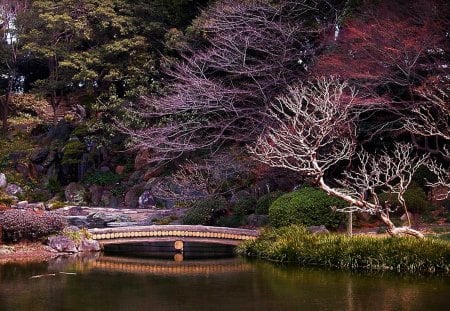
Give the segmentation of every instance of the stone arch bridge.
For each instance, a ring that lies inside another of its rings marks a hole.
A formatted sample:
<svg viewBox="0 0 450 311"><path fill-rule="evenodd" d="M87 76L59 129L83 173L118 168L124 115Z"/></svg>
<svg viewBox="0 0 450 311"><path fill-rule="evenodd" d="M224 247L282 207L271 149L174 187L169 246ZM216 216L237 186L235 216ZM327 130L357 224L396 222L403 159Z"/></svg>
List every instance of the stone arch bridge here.
<svg viewBox="0 0 450 311"><path fill-rule="evenodd" d="M153 225L151 226L139 226L93 229L88 230L92 235L93 239L98 241L103 248L105 245L114 244L141 243L164 242L189 242L207 243L229 245L237 245L247 240L252 240L257 238L259 234L257 230L204 226L176 225Z"/></svg>

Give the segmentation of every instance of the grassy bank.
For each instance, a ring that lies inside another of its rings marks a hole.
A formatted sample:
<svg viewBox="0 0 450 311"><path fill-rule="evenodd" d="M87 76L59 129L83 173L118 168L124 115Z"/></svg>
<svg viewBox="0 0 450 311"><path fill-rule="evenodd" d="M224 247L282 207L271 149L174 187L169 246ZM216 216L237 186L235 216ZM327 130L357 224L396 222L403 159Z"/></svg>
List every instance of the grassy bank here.
<svg viewBox="0 0 450 311"><path fill-rule="evenodd" d="M295 263L306 266L324 266L343 269L389 270L412 273L421 272L450 272L450 242L433 239L427 239L421 240L407 237L399 238L359 236L351 237L336 234L322 235L314 235L308 232L303 226L290 226L265 231L260 238L254 241L249 241L238 247L238 253L242 255L271 261Z"/></svg>

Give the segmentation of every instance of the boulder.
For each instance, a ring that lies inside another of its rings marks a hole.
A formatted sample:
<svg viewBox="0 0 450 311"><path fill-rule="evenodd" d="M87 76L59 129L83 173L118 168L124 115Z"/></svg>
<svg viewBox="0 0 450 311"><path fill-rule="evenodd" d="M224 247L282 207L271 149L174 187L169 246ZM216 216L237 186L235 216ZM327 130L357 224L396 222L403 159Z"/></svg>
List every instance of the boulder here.
<svg viewBox="0 0 450 311"><path fill-rule="evenodd" d="M156 202L155 200L149 191L144 191L139 197L138 201L139 207L140 208L155 208L156 206Z"/></svg>
<svg viewBox="0 0 450 311"><path fill-rule="evenodd" d="M112 222L116 220L116 218L110 215L108 215L103 212L94 212L96 213L92 213L87 216L88 226L90 228L104 228L108 222Z"/></svg>
<svg viewBox="0 0 450 311"><path fill-rule="evenodd" d="M21 201L17 203L16 206L17 209L26 209L28 206L28 201Z"/></svg>
<svg viewBox="0 0 450 311"><path fill-rule="evenodd" d="M113 195L110 191L106 190L104 191L102 191L102 193L100 201L102 206L110 207L113 200Z"/></svg>
<svg viewBox="0 0 450 311"><path fill-rule="evenodd" d="M323 224L319 226L311 226L307 227L307 230L313 234L328 234L330 233Z"/></svg>
<svg viewBox="0 0 450 311"><path fill-rule="evenodd" d="M37 203L29 203L27 207L27 208L35 210L45 210L46 208L44 203L43 202L39 202Z"/></svg>
<svg viewBox="0 0 450 311"><path fill-rule="evenodd" d="M99 242L95 240L89 239L84 239L83 238L78 246L78 251L81 252L96 252L101 250Z"/></svg>
<svg viewBox="0 0 450 311"><path fill-rule="evenodd" d="M15 184L11 183L12 184L8 184L5 190L5 191L8 195L15 196L19 195L23 193L23 189L19 186Z"/></svg>
<svg viewBox="0 0 450 311"><path fill-rule="evenodd" d="M30 176L30 172L29 168L26 164L22 163L17 163L15 167L15 170L19 173L25 178L28 178Z"/></svg>
<svg viewBox="0 0 450 311"><path fill-rule="evenodd" d="M80 205L84 203L86 191L82 185L74 182L72 182L66 187L65 192L65 197L67 201L71 203L76 205Z"/></svg>
<svg viewBox="0 0 450 311"><path fill-rule="evenodd" d="M94 206L99 206L100 202L102 201L103 187L96 185L91 185L89 189L89 193L90 201Z"/></svg>
<svg viewBox="0 0 450 311"><path fill-rule="evenodd" d="M46 242L47 245L56 250L59 252L62 252L77 253L78 251L76 243L73 240L66 236L60 235L56 236L53 236L48 238Z"/></svg>
<svg viewBox="0 0 450 311"><path fill-rule="evenodd" d="M125 194L124 203L124 205L128 208L136 208L138 205L139 201L139 197L136 192L136 190L132 188Z"/></svg>
<svg viewBox="0 0 450 311"><path fill-rule="evenodd" d="M70 135L70 134L72 130L69 123L63 119L55 126L50 128L50 129L47 134L46 140L49 141L53 141L51 140L57 139L61 141L65 141L69 139Z"/></svg>
<svg viewBox="0 0 450 311"><path fill-rule="evenodd" d="M5 175L6 174L0 173L0 189L2 189L6 187L7 185L7 179Z"/></svg>
<svg viewBox="0 0 450 311"><path fill-rule="evenodd" d="M49 154L49 149L44 147L42 148L41 148L34 150L30 156L31 163L32 162L38 164L44 162L47 157Z"/></svg>
<svg viewBox="0 0 450 311"><path fill-rule="evenodd" d="M75 226L79 228L91 228L90 224L88 220L87 216L66 216L65 218L70 226Z"/></svg>
<svg viewBox="0 0 450 311"><path fill-rule="evenodd" d="M67 214L70 216L85 216L89 215L89 212L81 207L77 206L75 206L68 209Z"/></svg>

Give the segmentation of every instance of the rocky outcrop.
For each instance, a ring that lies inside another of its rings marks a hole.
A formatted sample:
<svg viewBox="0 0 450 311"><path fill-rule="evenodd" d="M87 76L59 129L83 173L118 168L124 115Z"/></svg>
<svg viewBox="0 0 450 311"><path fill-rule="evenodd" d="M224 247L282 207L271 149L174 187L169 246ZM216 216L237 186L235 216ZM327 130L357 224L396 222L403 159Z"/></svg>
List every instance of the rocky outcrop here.
<svg viewBox="0 0 450 311"><path fill-rule="evenodd" d="M78 183L72 182L66 188L64 193L65 193L66 200L70 203L77 205L80 205L84 203L85 199L86 191L82 185Z"/></svg>
<svg viewBox="0 0 450 311"><path fill-rule="evenodd" d="M17 196L23 193L23 189L19 186L15 184L11 183L7 185L5 191L8 195L15 196Z"/></svg>
<svg viewBox="0 0 450 311"><path fill-rule="evenodd" d="M76 227L71 226L65 229L62 235L52 236L47 239L46 244L53 249L59 252L68 253L89 252L100 251L100 244L95 240L90 239L85 233L85 232Z"/></svg>
<svg viewBox="0 0 450 311"><path fill-rule="evenodd" d="M313 226L307 227L307 230L313 234L328 234L330 233L323 224L319 226Z"/></svg>

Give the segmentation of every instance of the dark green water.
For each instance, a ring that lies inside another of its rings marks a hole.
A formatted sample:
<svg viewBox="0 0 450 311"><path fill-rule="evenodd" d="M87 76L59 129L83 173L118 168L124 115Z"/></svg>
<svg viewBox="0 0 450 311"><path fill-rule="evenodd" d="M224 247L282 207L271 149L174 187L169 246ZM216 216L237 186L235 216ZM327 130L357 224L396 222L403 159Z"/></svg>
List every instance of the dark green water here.
<svg viewBox="0 0 450 311"><path fill-rule="evenodd" d="M47 264L9 265L0 266L0 310L5 311L94 310L131 310L211 310L215 311L226 310L434 310L448 310L450 303L450 278L445 276L437 277L403 277L396 275L373 275L288 267L278 267L270 264L258 262L250 262L238 259L175 262L167 260L138 259L101 256L97 258L81 258L61 259ZM34 275L55 274L33 278Z"/></svg>

